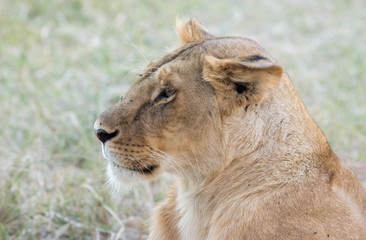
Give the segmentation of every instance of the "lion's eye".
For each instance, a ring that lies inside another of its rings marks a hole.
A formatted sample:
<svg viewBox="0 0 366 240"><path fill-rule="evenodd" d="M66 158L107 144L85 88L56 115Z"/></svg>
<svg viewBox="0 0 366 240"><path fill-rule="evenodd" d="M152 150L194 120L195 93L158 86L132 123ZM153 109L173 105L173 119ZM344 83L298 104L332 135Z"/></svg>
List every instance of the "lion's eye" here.
<svg viewBox="0 0 366 240"><path fill-rule="evenodd" d="M173 99L175 95L176 92L175 89L169 88L163 88L157 97L155 98L155 102L167 102Z"/></svg>

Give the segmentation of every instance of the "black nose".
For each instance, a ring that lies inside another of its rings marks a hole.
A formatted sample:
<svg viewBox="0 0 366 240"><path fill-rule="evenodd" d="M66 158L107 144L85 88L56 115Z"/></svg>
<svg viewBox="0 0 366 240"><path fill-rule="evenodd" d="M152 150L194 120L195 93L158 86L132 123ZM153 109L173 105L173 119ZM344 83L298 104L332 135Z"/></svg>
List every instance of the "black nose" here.
<svg viewBox="0 0 366 240"><path fill-rule="evenodd" d="M117 135L119 131L117 130L111 133L109 133L102 129L99 129L95 131L95 133L98 139L103 143L104 143L109 140L113 138Z"/></svg>

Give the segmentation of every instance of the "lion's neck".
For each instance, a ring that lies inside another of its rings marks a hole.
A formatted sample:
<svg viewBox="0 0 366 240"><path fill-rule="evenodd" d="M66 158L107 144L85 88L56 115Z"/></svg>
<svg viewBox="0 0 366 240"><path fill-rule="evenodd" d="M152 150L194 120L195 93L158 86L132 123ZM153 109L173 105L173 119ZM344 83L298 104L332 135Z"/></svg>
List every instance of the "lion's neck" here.
<svg viewBox="0 0 366 240"><path fill-rule="evenodd" d="M230 159L236 159L240 158L256 160L257 159L271 159L276 162L289 160L300 159L304 161L310 157L315 161L314 156L328 154L330 149L325 136L312 119L301 101L288 77L285 77L269 97L256 106L250 106L243 110L239 111L228 120L225 127L227 135L226 134L227 157Z"/></svg>

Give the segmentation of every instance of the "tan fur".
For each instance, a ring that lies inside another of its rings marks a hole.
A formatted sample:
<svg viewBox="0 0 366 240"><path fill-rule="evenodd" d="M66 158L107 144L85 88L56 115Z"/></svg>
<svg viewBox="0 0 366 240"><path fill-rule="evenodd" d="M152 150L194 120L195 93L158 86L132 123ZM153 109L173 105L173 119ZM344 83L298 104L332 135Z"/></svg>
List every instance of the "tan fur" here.
<svg viewBox="0 0 366 240"><path fill-rule="evenodd" d="M200 22L196 19L192 18L194 19L190 19L187 23L179 19L177 19L176 24L177 32L183 44L187 44L193 42L199 41L206 38L212 37L213 36L209 33L207 31L203 26L201 22Z"/></svg>
<svg viewBox="0 0 366 240"><path fill-rule="evenodd" d="M110 163L110 175L114 186L123 187L125 182L131 183L136 179L152 179L164 171L176 175L177 181L166 199L158 205L153 214L150 240L239 239L366 239L366 191L353 173L344 166L330 148L324 135L311 118L298 96L288 76L279 65L255 41L237 37L212 37L197 20L192 20L178 27L178 33L183 43L182 47L150 63L139 80L117 104L103 113L95 123L95 129L118 134L104 143L104 152Z"/></svg>

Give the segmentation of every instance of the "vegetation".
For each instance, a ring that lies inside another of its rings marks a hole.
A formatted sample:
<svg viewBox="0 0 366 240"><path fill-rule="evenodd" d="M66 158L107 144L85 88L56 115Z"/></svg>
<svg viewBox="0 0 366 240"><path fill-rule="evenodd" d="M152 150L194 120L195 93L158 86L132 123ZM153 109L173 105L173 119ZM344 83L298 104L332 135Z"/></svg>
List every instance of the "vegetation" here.
<svg viewBox="0 0 366 240"><path fill-rule="evenodd" d="M147 220L152 206L163 197L168 185L166 179L146 183L127 196L120 198L112 198L105 189L104 169L106 162L100 152L100 146L93 132L93 124L99 113L118 100L136 79L135 74L149 61L161 55L179 43L174 31L175 16L194 16L202 20L211 32L218 35L237 35L246 36L260 42L287 70L311 114L327 136L336 153L366 162L366 83L365 79L366 59L366 28L365 1L343 0L308 1L294 0L272 1L227 1L191 0L183 1L111 0L107 1L89 0L1 0L0 5L0 167L0 239L145 239L147 235Z"/></svg>

